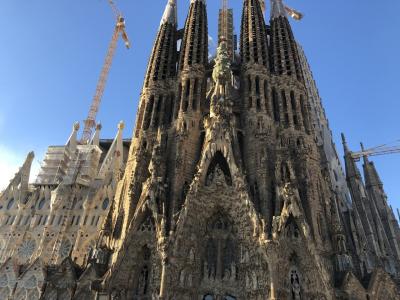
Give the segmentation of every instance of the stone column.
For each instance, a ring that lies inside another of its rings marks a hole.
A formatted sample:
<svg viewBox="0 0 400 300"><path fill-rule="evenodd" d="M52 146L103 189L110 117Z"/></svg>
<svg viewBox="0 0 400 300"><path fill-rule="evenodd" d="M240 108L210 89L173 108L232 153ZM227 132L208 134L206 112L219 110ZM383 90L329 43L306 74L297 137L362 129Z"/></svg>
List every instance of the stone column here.
<svg viewBox="0 0 400 300"><path fill-rule="evenodd" d="M164 252L162 255L162 267L161 278L160 289L159 300L166 300L168 295L167 294L166 290L167 288L167 277L169 261L168 260L167 254Z"/></svg>
<svg viewBox="0 0 400 300"><path fill-rule="evenodd" d="M278 261L278 256L274 253L269 253L268 265L270 280L270 293L269 300L278 300L278 296L277 292L278 290L278 283L276 265ZM270 248L269 251L273 251L275 250Z"/></svg>

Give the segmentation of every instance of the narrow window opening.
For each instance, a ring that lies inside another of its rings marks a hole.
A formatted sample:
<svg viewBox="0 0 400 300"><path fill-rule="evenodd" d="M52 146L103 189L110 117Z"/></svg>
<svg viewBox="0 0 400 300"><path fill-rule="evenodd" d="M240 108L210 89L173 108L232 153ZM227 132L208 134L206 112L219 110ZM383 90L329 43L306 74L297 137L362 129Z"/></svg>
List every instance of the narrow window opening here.
<svg viewBox="0 0 400 300"><path fill-rule="evenodd" d="M261 111L261 101L258 97L257 102L257 110L260 111Z"/></svg>
<svg viewBox="0 0 400 300"><path fill-rule="evenodd" d="M259 95L260 95L260 80L258 76L257 75L255 83L256 85L256 94Z"/></svg>
<svg viewBox="0 0 400 300"><path fill-rule="evenodd" d="M303 95L300 95L300 105L301 111L303 122L304 128L308 131L309 129L307 119L305 108L304 97Z"/></svg>
<svg viewBox="0 0 400 300"><path fill-rule="evenodd" d="M186 90L183 104L183 111L186 112L188 108L189 98L188 100L190 93L190 80L187 80L185 90Z"/></svg>
<svg viewBox="0 0 400 300"><path fill-rule="evenodd" d="M268 99L268 84L266 80L264 82L264 90L265 106L266 110L269 114Z"/></svg>
<svg viewBox="0 0 400 300"><path fill-rule="evenodd" d="M276 91L273 87L272 94L273 109L274 119L277 122L281 121L280 120L280 116L278 100L278 96Z"/></svg>
<svg viewBox="0 0 400 300"><path fill-rule="evenodd" d="M192 108L195 112L197 109L197 104L198 100L197 102L198 96L198 80L197 78L195 79L193 95L192 106Z"/></svg>
<svg viewBox="0 0 400 300"><path fill-rule="evenodd" d="M291 103L293 118L294 125L297 126L299 125L298 120L297 112L297 108L295 96L293 91L291 91L290 95Z"/></svg>
<svg viewBox="0 0 400 300"><path fill-rule="evenodd" d="M252 107L252 97L249 97L248 106L249 109L253 108Z"/></svg>
<svg viewBox="0 0 400 300"><path fill-rule="evenodd" d="M151 115L153 110L154 102L154 96L152 95L149 100L146 106L144 121L143 129L146 130L149 128L151 119Z"/></svg>

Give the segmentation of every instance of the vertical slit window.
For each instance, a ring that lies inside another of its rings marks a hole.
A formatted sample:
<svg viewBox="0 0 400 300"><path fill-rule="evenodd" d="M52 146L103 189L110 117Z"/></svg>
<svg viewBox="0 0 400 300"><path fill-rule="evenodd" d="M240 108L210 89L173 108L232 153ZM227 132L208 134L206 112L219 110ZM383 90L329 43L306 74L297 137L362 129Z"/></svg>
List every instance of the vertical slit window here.
<svg viewBox="0 0 400 300"><path fill-rule="evenodd" d="M182 94L182 85L180 82L178 90L178 94L175 100L174 107L175 107L174 116L175 120L178 116L178 114L181 101L180 103L180 101Z"/></svg>
<svg viewBox="0 0 400 300"><path fill-rule="evenodd" d="M259 95L260 95L260 80L258 76L257 75L255 82L256 90L256 94Z"/></svg>
<svg viewBox="0 0 400 300"><path fill-rule="evenodd" d="M249 109L253 108L252 107L252 97L249 97L248 106Z"/></svg>
<svg viewBox="0 0 400 300"><path fill-rule="evenodd" d="M290 95L292 111L293 117L293 121L295 126L298 126L298 123L297 108L295 95L293 91L291 91Z"/></svg>
<svg viewBox="0 0 400 300"><path fill-rule="evenodd" d="M149 100L146 106L144 121L144 124L143 129L146 130L149 128L151 119L151 115L153 110L154 100L154 96L152 95Z"/></svg>
<svg viewBox="0 0 400 300"><path fill-rule="evenodd" d="M196 111L197 109L198 90L198 80L196 77L193 90L193 94L192 107L193 111Z"/></svg>
<svg viewBox="0 0 400 300"><path fill-rule="evenodd" d="M280 115L278 99L278 95L274 87L272 90L272 96L274 120L277 122L281 121L280 120Z"/></svg>
<svg viewBox="0 0 400 300"><path fill-rule="evenodd" d="M285 91L283 90L281 90L281 98L284 112L285 120L285 125L288 126L289 126L289 119L288 108L288 104Z"/></svg>
<svg viewBox="0 0 400 300"><path fill-rule="evenodd" d="M256 105L257 103L257 111L261 111L261 102L260 98L257 98L256 103L257 101Z"/></svg>
<svg viewBox="0 0 400 300"><path fill-rule="evenodd" d="M161 95L158 100L155 112L154 113L154 126L156 129L159 125L161 108L163 101L163 96Z"/></svg>
<svg viewBox="0 0 400 300"><path fill-rule="evenodd" d="M185 91L185 95L183 99L183 105L182 109L185 113L186 112L188 108L188 104L189 98L188 100L190 93L190 81L189 78L186 82Z"/></svg>
<svg viewBox="0 0 400 300"><path fill-rule="evenodd" d="M305 108L304 96L302 95L300 95L300 106L303 122L303 124L305 129L308 130L308 126L306 113Z"/></svg>
<svg viewBox="0 0 400 300"><path fill-rule="evenodd" d="M173 112L174 106L174 102L175 96L176 95L172 94L170 96L169 106L170 104L169 108L170 110L168 114L168 124L171 124L173 118L174 110Z"/></svg>

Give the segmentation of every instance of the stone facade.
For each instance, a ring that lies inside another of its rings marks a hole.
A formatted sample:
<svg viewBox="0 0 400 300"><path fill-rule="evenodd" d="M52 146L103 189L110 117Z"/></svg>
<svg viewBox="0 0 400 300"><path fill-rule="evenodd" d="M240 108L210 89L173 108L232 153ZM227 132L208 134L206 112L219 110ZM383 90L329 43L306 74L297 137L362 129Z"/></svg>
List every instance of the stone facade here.
<svg viewBox="0 0 400 300"><path fill-rule="evenodd" d="M162 18L145 77L129 154L121 137L122 125L108 152L102 148L97 133L89 145L82 145L76 141L77 126L65 147L50 147L41 173L33 187L27 183L32 154L6 190L1 196L3 222L10 230L3 230L2 265L0 269L0 295L5 299L148 299L197 299L201 300L268 299L399 299L400 257L400 229L388 204L375 165L364 158L365 183L345 143L347 189L340 166L327 122L305 55L296 42L282 0L272 0L271 20L266 24L260 0L244 0L241 26L240 58L232 57L230 36L221 38L215 59L208 60L208 20L205 0L192 0L184 28L178 30L176 0L169 0ZM16 219L24 214L41 215L21 227ZM45 223L40 230L34 226ZM89 228L88 220L95 224Z"/></svg>
<svg viewBox="0 0 400 300"><path fill-rule="evenodd" d="M130 142L122 140L123 123L120 123L116 138L112 140L99 140L101 126L99 125L90 145L80 145L77 140L78 124L75 124L70 138L65 146L50 146L47 152L37 179L33 185L28 185L31 165L35 155L31 152L23 165L0 198L0 222L1 226L0 251L0 259L2 263L0 274L0 299L35 299L39 298L51 272L48 268L64 264L64 260L71 260L74 266L82 266L86 264L97 243L99 231L107 215L126 161Z"/></svg>

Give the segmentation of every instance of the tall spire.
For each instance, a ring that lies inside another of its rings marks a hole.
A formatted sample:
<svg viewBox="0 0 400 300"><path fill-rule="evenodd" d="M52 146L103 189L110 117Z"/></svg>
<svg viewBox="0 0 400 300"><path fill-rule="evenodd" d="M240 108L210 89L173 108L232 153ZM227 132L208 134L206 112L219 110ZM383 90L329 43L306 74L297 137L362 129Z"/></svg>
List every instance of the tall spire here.
<svg viewBox="0 0 400 300"><path fill-rule="evenodd" d="M202 145L201 132L201 127L194 124L201 124L203 117L202 105L206 96L206 89L207 83L206 72L206 68L208 64L208 25L206 5L206 0L191 0L188 14L185 23L181 45L178 72L178 85L176 101L174 108L174 115L176 119L175 126L179 138L173 148L174 164L171 168L174 174L171 183L171 199L174 199L169 208L171 214L179 211L186 198L186 194L189 188L189 185L196 171L196 164L198 160Z"/></svg>
<svg viewBox="0 0 400 300"><path fill-rule="evenodd" d="M396 230L394 226L397 223L393 222L394 215L392 211L387 202L387 198L383 188L383 184L380 178L375 166L373 162L368 160L368 156L364 154L364 162L363 167L364 171L365 185L368 196L369 196L370 204L376 216L376 223L380 226L381 234L385 240L386 236L394 255L398 258L400 258L400 246L399 242L396 237ZM361 147L363 152L366 150L361 142Z"/></svg>
<svg viewBox="0 0 400 300"><path fill-rule="evenodd" d="M344 155L345 161L346 176L348 180L354 177L361 180L361 174L352 156L352 153L349 148L344 134L342 132L341 137L342 135L342 141L344 149L345 157Z"/></svg>
<svg viewBox="0 0 400 300"><path fill-rule="evenodd" d="M168 0L163 16L160 23L160 26L166 23L172 24L175 25L177 24L177 5L176 0Z"/></svg>
<svg viewBox="0 0 400 300"><path fill-rule="evenodd" d="M118 130L115 138L109 149L105 158L104 159L99 172L99 178L104 178L109 171L114 171L118 172L122 166L123 154L123 142L122 133L125 126L123 122L124 121L120 121L118 125Z"/></svg>
<svg viewBox="0 0 400 300"><path fill-rule="evenodd" d="M176 64L176 40L177 12L176 0L168 0L168 2L160 23L160 27L157 36L153 49L149 63L145 81L145 87L148 87L153 82L159 81L174 77L176 72L175 68Z"/></svg>
<svg viewBox="0 0 400 300"><path fill-rule="evenodd" d="M270 45L272 69L275 74L279 75L296 76L297 80L303 81L303 77L300 63L300 59L296 42L287 15L285 7L282 0L271 0L272 9L271 12L271 47Z"/></svg>
<svg viewBox="0 0 400 300"><path fill-rule="evenodd" d="M267 33L264 17L259 1L249 0L244 0L241 27L241 33L240 50L243 63L259 64L268 67L268 56Z"/></svg>
<svg viewBox="0 0 400 300"><path fill-rule="evenodd" d="M363 157L364 164L368 164L369 160L368 161L368 157L369 156L365 155ZM365 151L365 147L364 147L363 143L360 143L361 149L363 153Z"/></svg>
<svg viewBox="0 0 400 300"><path fill-rule="evenodd" d="M201 64L205 65L208 61L208 30L206 6L206 0L191 0L191 2L188 15L186 20L182 42L179 68L181 71L185 68L197 64Z"/></svg>
<svg viewBox="0 0 400 300"><path fill-rule="evenodd" d="M346 139L344 133L341 133L342 142L344 149L345 153L349 152L349 150Z"/></svg>
<svg viewBox="0 0 400 300"><path fill-rule="evenodd" d="M173 95L166 95L165 89L173 89L173 80L176 76L177 48L177 9L176 0L168 0L164 13L161 19L159 30L154 44L151 56L149 61L144 83L138 114L136 120L136 125L135 136L138 137L141 130L155 129L156 130L165 123L171 121L169 109L173 104Z"/></svg>
<svg viewBox="0 0 400 300"><path fill-rule="evenodd" d="M281 17L287 17L287 13L284 6L283 1L284 0L271 0L271 19L273 19Z"/></svg>
<svg viewBox="0 0 400 300"><path fill-rule="evenodd" d="M363 155L364 167L364 171L365 181L367 189L374 186L377 186L382 188L383 185L379 175L373 162L370 162L367 155ZM364 145L361 142L361 148L364 153L365 150Z"/></svg>

